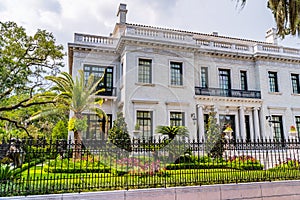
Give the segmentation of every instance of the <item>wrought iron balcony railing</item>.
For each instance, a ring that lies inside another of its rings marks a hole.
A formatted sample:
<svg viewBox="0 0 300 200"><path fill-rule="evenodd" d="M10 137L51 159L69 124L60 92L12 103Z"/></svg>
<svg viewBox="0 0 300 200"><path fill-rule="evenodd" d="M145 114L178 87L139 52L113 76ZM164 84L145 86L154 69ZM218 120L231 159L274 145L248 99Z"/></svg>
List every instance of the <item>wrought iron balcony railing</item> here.
<svg viewBox="0 0 300 200"><path fill-rule="evenodd" d="M117 92L116 87L108 88L99 87L99 88L96 89L103 89L105 90L101 92L97 95L102 96L113 96L113 97L117 96L116 90Z"/></svg>
<svg viewBox="0 0 300 200"><path fill-rule="evenodd" d="M260 99L261 97L261 93L260 91L246 90L229 89L213 88L195 87L195 95L210 96L218 96L227 97L246 98L251 98Z"/></svg>

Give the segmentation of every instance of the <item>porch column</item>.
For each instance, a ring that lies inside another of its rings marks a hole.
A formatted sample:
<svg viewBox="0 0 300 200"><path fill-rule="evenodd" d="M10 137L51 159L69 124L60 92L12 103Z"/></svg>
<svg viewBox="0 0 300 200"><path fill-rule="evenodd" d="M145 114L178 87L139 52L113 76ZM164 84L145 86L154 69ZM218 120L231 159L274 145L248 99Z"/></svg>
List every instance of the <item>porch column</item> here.
<svg viewBox="0 0 300 200"><path fill-rule="evenodd" d="M258 107L254 107L254 125L255 135L254 139L260 139L260 132L259 117L258 112L259 108Z"/></svg>
<svg viewBox="0 0 300 200"><path fill-rule="evenodd" d="M204 122L203 111L203 107L201 105L197 105L198 114L197 112L198 119L198 123L197 121L198 127L197 126L199 133L199 135L198 136L200 140L204 139Z"/></svg>
<svg viewBox="0 0 300 200"><path fill-rule="evenodd" d="M216 111L216 116L215 116L217 119L217 124L220 124L219 114L218 109L215 105L213 108L215 113Z"/></svg>
<svg viewBox="0 0 300 200"><path fill-rule="evenodd" d="M239 116L240 121L239 119L240 125L241 139L244 141L246 139L246 135L245 120L245 111L244 113L245 108L242 106L240 107L239 108L239 112L240 118Z"/></svg>

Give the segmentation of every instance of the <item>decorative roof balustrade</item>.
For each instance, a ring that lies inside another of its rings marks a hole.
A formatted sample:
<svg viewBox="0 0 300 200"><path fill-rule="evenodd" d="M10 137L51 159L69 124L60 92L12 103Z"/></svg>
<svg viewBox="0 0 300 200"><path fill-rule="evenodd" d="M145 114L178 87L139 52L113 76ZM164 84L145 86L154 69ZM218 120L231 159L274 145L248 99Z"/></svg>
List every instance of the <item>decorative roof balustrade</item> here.
<svg viewBox="0 0 300 200"><path fill-rule="evenodd" d="M117 38L108 37L92 35L84 34L75 33L75 43L86 44L101 46L104 46L115 47L119 39Z"/></svg>
<svg viewBox="0 0 300 200"><path fill-rule="evenodd" d="M195 48L206 50L219 50L225 52L241 53L245 54L254 55L256 54L293 57L300 57L300 49L279 46L277 45L257 41L219 36L211 34L205 34L182 31L178 30L166 29L154 27L130 24L126 24L126 27L122 29L120 33L120 37L127 37L143 39L147 40L148 39L158 41L162 43L169 42L187 45L190 47ZM118 42L121 39L117 37L107 37L92 35L75 33L75 43L82 44L111 47L116 47Z"/></svg>

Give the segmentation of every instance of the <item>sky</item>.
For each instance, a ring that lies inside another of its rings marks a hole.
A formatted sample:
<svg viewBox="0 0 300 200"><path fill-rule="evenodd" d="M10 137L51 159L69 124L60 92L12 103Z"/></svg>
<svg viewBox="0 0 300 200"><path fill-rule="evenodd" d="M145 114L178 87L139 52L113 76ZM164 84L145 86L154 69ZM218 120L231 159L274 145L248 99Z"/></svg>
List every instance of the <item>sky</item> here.
<svg viewBox="0 0 300 200"><path fill-rule="evenodd" d="M272 13L267 7L267 0L248 0L246 6L242 9L236 6L236 0L121 0L22 0L0 0L0 21L14 21L19 25L24 27L29 34L33 34L38 29L44 29L53 33L58 43L63 44L67 52L67 42L73 42L74 33L85 33L97 35L108 36L113 30L114 26L118 21L117 15L117 10L120 3L126 3L128 8L127 19L128 23L140 24L175 29L204 33L218 32L219 35L256 40L265 41L265 32L270 28L276 26ZM283 40L279 40L279 45L289 46L297 48L300 48L300 38L288 36Z"/></svg>

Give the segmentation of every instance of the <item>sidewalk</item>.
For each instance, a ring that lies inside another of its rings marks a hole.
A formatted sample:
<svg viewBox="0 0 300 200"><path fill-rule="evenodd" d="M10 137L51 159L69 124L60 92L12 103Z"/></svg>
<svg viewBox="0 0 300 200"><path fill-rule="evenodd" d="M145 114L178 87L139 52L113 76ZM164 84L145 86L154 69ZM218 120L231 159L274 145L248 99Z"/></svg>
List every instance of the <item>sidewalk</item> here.
<svg viewBox="0 0 300 200"><path fill-rule="evenodd" d="M252 183L234 184L212 185L181 187L168 188L148 189L143 189L124 191L125 190L115 191L90 192L82 193L73 193L59 194L41 195L10 197L0 197L1 200L58 200L93 200L97 199L102 200L175 200L248 200L296 200L300 199L300 181L289 181L267 182Z"/></svg>

